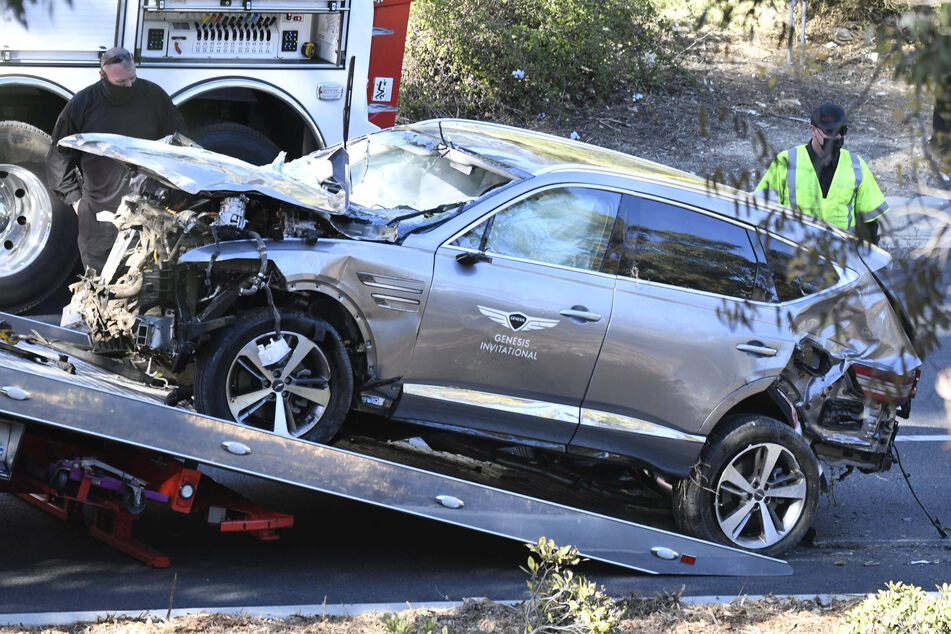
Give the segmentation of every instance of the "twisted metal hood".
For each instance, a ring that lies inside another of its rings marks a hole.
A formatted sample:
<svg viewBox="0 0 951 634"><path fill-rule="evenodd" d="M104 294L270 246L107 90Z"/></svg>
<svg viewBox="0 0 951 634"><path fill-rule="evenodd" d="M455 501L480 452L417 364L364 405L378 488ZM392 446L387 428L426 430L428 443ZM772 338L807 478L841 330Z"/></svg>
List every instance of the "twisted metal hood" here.
<svg viewBox="0 0 951 634"><path fill-rule="evenodd" d="M345 210L335 208L332 195L323 191L317 183L312 184L287 176L282 172L283 164L279 160L270 165L256 166L231 157L206 150L196 145L171 145L163 140L155 141L104 133L86 133L69 136L59 142L60 146L116 160L165 184L194 195L220 195L230 193L256 193L329 215L341 215Z"/></svg>

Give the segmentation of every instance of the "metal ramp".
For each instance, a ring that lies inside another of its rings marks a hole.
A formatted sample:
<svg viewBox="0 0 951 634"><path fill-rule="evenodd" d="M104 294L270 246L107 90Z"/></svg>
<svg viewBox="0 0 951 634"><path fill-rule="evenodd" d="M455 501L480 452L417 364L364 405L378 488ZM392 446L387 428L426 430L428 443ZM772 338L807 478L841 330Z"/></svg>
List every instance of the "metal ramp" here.
<svg viewBox="0 0 951 634"><path fill-rule="evenodd" d="M75 375L55 365L38 363L0 350L0 426L22 423L28 431L37 426L83 434L190 461L252 475L529 543L543 536L565 545L572 544L585 557L652 574L727 575L787 575L793 573L787 562L639 524L337 448L279 436L164 404L164 392L111 374L82 360L70 358ZM28 320L18 318L18 332L29 333ZM45 325L44 337L55 338L55 327Z"/></svg>

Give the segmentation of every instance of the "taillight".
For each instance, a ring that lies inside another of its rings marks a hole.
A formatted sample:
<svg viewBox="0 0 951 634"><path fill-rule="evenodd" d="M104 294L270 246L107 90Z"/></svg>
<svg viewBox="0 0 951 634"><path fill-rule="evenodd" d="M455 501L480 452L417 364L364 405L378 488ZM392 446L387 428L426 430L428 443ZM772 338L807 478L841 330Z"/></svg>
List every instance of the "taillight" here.
<svg viewBox="0 0 951 634"><path fill-rule="evenodd" d="M920 369L916 369L911 373L903 375L889 371L885 371L859 364L853 364L852 369L857 382L867 397L885 403L899 404L915 396L920 375Z"/></svg>

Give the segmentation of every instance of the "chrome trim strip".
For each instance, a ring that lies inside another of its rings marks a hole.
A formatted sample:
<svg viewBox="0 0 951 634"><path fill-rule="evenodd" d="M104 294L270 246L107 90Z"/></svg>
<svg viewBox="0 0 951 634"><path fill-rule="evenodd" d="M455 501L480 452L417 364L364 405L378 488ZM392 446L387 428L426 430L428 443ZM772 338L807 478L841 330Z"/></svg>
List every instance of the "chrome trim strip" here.
<svg viewBox="0 0 951 634"><path fill-rule="evenodd" d="M397 297L373 293L371 296L379 307L404 312L418 312L420 302L416 300L408 299Z"/></svg>
<svg viewBox="0 0 951 634"><path fill-rule="evenodd" d="M404 278L367 272L357 272L358 278L364 285L379 288L390 290L408 292L416 294L422 294L424 287L424 282L419 280Z"/></svg>
<svg viewBox="0 0 951 634"><path fill-rule="evenodd" d="M667 427L640 419L629 417L614 413L582 408L580 424L585 426L624 431L630 433L673 440L701 443L705 442L705 436L689 434Z"/></svg>
<svg viewBox="0 0 951 634"><path fill-rule="evenodd" d="M579 407L478 391L444 386L414 384L408 383L403 386L404 394L495 410L577 424L579 420Z"/></svg>
<svg viewBox="0 0 951 634"><path fill-rule="evenodd" d="M371 293L371 297L372 297L376 300L383 300L396 302L410 304L414 306L418 306L420 304L419 300L412 299L386 295L375 293Z"/></svg>
<svg viewBox="0 0 951 634"><path fill-rule="evenodd" d="M0 86L8 85L19 86L25 85L49 92L67 101L72 98L73 93L64 87L43 78L27 75L9 75L11 76L0 77Z"/></svg>

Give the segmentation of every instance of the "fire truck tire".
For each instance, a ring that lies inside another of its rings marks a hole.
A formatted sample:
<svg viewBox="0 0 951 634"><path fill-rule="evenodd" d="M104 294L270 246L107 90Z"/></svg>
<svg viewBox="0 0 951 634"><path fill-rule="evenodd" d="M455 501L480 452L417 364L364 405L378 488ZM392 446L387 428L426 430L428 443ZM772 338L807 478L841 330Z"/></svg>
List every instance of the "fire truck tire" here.
<svg viewBox="0 0 951 634"><path fill-rule="evenodd" d="M0 121L0 311L22 313L40 303L58 290L76 265L79 256L77 242L77 220L74 211L55 197L47 188L45 176L45 159L52 139L40 129L18 121Z"/></svg>
<svg viewBox="0 0 951 634"><path fill-rule="evenodd" d="M712 434L691 474L678 483L674 490L673 511L678 528L699 538L749 550L768 556L780 556L796 546L812 525L821 491L818 460L807 442L788 425L764 416L739 416Z"/></svg>
<svg viewBox="0 0 951 634"><path fill-rule="evenodd" d="M194 141L206 149L233 157L255 165L263 165L272 162L280 151L279 147L267 137L259 132L247 126L231 122L220 122L198 128L190 137Z"/></svg>
<svg viewBox="0 0 951 634"><path fill-rule="evenodd" d="M329 323L298 311L281 312L279 339L276 331L273 312L267 309L240 314L235 325L224 329L200 349L196 361L194 397L197 411L282 435L318 442L327 442L335 436L349 411L353 390L353 374L351 364L341 337Z"/></svg>

